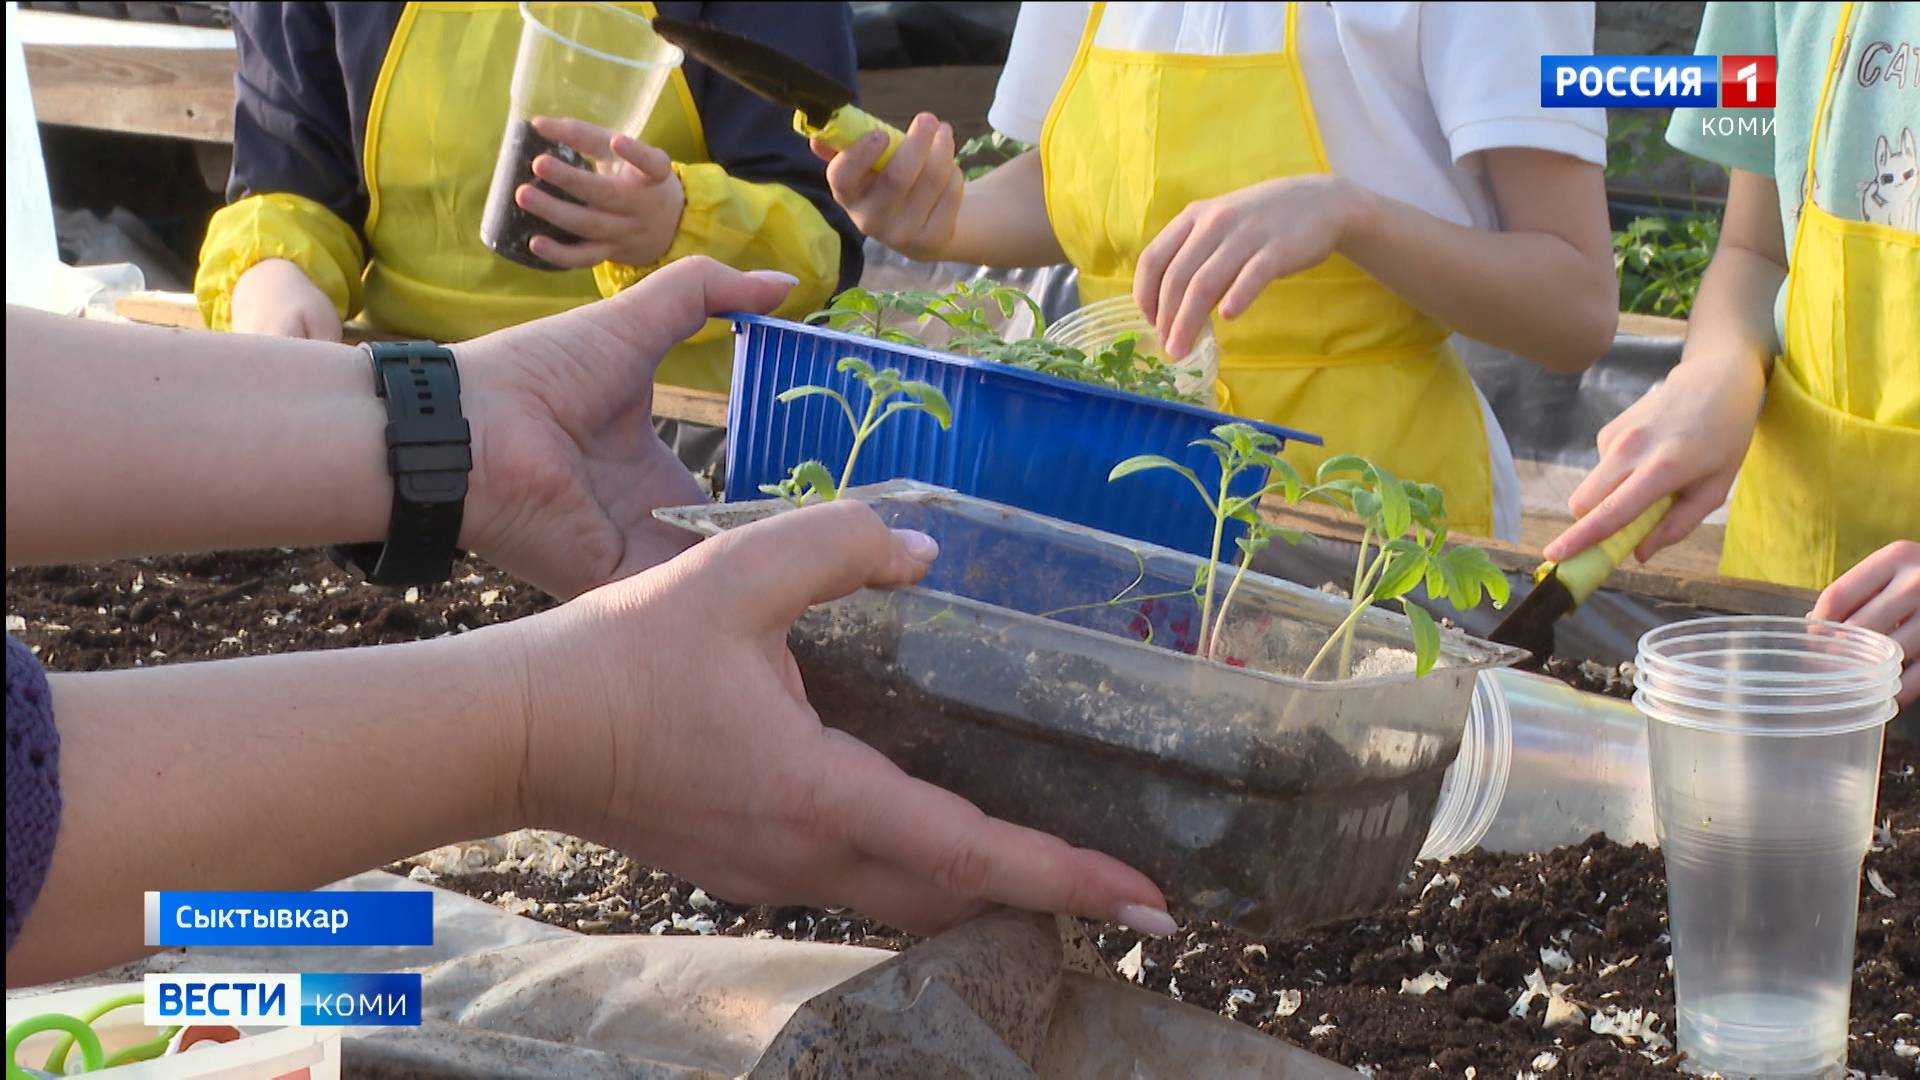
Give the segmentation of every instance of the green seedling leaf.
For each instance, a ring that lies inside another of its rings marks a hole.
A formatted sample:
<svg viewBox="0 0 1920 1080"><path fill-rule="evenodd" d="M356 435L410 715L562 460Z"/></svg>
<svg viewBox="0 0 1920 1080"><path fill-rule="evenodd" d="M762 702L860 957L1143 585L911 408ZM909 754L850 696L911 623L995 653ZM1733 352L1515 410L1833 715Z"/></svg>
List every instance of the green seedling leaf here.
<svg viewBox="0 0 1920 1080"><path fill-rule="evenodd" d="M1388 537L1398 537L1404 535L1412 525L1412 515L1405 485L1383 467L1373 466L1377 492L1380 502L1381 535Z"/></svg>
<svg viewBox="0 0 1920 1080"><path fill-rule="evenodd" d="M1150 454L1137 456L1124 460L1112 468L1108 478L1110 482L1145 471L1166 469L1179 472L1198 482L1191 470L1163 456Z"/></svg>
<svg viewBox="0 0 1920 1080"><path fill-rule="evenodd" d="M1213 497L1206 490L1192 470L1163 456L1148 454L1130 458L1116 465L1108 476L1110 482L1142 472L1160 469L1171 470L1186 478L1200 495L1211 514L1218 512Z"/></svg>
<svg viewBox="0 0 1920 1080"><path fill-rule="evenodd" d="M1478 548L1469 546L1460 546L1449 551L1455 561L1456 571L1463 579L1471 579L1493 599L1496 608L1503 608L1510 598L1510 582L1485 552ZM1476 594L1474 605L1479 602Z"/></svg>
<svg viewBox="0 0 1920 1080"><path fill-rule="evenodd" d="M1344 473L1358 473L1364 475L1371 475L1375 468L1364 459L1352 454L1333 455L1321 463L1316 475L1317 482L1325 484L1332 478Z"/></svg>
<svg viewBox="0 0 1920 1080"><path fill-rule="evenodd" d="M800 464L793 469L791 478L800 485L803 495L816 495L823 501L832 501L837 498L835 479L830 471L820 461L810 460Z"/></svg>
<svg viewBox="0 0 1920 1080"><path fill-rule="evenodd" d="M1428 613L1416 603L1402 598L1401 606L1412 628L1415 641L1416 663L1416 677L1423 677L1431 671L1437 661L1440 643L1438 627Z"/></svg>
<svg viewBox="0 0 1920 1080"><path fill-rule="evenodd" d="M1298 503L1302 495L1302 482L1296 470L1285 461L1265 454L1261 462L1269 471L1268 481L1259 493L1259 497L1263 498L1277 492L1282 494L1286 503L1290 505Z"/></svg>
<svg viewBox="0 0 1920 1080"><path fill-rule="evenodd" d="M1363 487L1356 486L1349 495L1354 513L1370 522L1377 519L1381 516L1382 504L1381 497L1376 493Z"/></svg>
<svg viewBox="0 0 1920 1080"><path fill-rule="evenodd" d="M851 424L857 424L852 408L844 396L834 389L812 385L804 385L791 388L776 395L775 401L783 404L811 396L825 396L837 403Z"/></svg>
<svg viewBox="0 0 1920 1080"><path fill-rule="evenodd" d="M943 430L950 428L952 417L951 405L939 389L928 383L916 381L904 381L899 384L899 390L914 400L915 406L933 415Z"/></svg>
<svg viewBox="0 0 1920 1080"><path fill-rule="evenodd" d="M840 373L850 373L864 382L870 383L876 373L872 365L864 359L854 356L848 356L840 359L835 366Z"/></svg>
<svg viewBox="0 0 1920 1080"><path fill-rule="evenodd" d="M1422 582L1428 568L1429 556L1423 547L1404 538L1389 541L1383 552L1389 560L1386 569L1372 591L1375 599L1391 599L1400 597Z"/></svg>
<svg viewBox="0 0 1920 1080"><path fill-rule="evenodd" d="M1222 506L1222 517L1242 522L1253 528L1260 528L1264 522L1257 509L1258 503L1257 498L1229 498Z"/></svg>

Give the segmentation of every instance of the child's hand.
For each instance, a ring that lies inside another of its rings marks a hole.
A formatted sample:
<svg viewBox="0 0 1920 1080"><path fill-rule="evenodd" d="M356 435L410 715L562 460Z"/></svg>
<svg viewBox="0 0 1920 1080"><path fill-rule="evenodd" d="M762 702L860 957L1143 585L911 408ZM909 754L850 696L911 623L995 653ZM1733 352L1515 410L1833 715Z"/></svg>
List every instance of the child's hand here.
<svg viewBox="0 0 1920 1080"><path fill-rule="evenodd" d="M1363 208L1365 193L1346 179L1317 174L1281 178L1256 184L1220 197L1191 203L1167 224L1143 252L1135 270L1134 299L1174 357L1185 356L1215 307L1226 320L1243 314L1267 285L1279 278L1311 268L1328 259Z"/></svg>
<svg viewBox="0 0 1920 1080"><path fill-rule="evenodd" d="M1600 542L1627 525L1663 496L1674 495L1674 505L1634 552L1642 563L1685 537L1725 501L1750 442L1765 389L1764 375L1756 368L1682 363L1660 384L1602 428L1597 437L1600 460L1569 498L1569 509L1577 521L1544 547L1545 558L1562 561Z"/></svg>
<svg viewBox="0 0 1920 1080"><path fill-rule="evenodd" d="M816 139L811 144L816 155L828 162L827 178L835 200L847 211L861 232L912 258L937 260L952 239L966 185L964 174L955 161L955 142L952 127L923 112L915 117L898 149L883 170L875 173L872 168L889 143L885 132L872 132L842 153Z"/></svg>
<svg viewBox="0 0 1920 1080"><path fill-rule="evenodd" d="M1887 545L1859 563L1824 590L1810 614L1812 618L1840 621L1888 634L1901 647L1906 665L1896 699L1903 707L1920 699L1920 541L1900 540Z"/></svg>
<svg viewBox="0 0 1920 1080"><path fill-rule="evenodd" d="M261 261L248 268L234 285L231 300L231 328L234 332L337 342L343 338L342 322L331 299L310 280L298 265L288 260L275 258Z"/></svg>
<svg viewBox="0 0 1920 1080"><path fill-rule="evenodd" d="M535 176L585 203L581 206L555 197L531 184L520 185L514 196L520 208L581 239L575 244L536 234L529 243L532 253L559 267L584 268L609 261L632 266L652 266L664 256L677 232L685 203L684 189L665 152L626 135L580 120L538 117L531 120L536 133L603 164L599 171L572 166L550 154L540 154L532 164Z"/></svg>

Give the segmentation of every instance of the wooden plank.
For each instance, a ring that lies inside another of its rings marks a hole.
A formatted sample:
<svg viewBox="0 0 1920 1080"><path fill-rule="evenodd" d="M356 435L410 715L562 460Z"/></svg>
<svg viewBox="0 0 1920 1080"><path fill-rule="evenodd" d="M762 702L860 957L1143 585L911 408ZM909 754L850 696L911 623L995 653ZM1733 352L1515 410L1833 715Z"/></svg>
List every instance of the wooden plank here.
<svg viewBox="0 0 1920 1080"><path fill-rule="evenodd" d="M230 49L173 49L29 44L25 49L36 116L40 122L114 131L230 143L232 139L236 53Z"/></svg>
<svg viewBox="0 0 1920 1080"><path fill-rule="evenodd" d="M204 330L204 325L193 297L183 293L139 292L120 298L114 303L114 314L127 321L153 325ZM727 421L728 399L726 394L657 384L654 397L654 413L656 417L725 428ZM393 340L395 336L381 333L358 323L350 323L344 328L346 340L355 343L373 340Z"/></svg>
<svg viewBox="0 0 1920 1080"><path fill-rule="evenodd" d="M232 49L187 49L27 44L26 53L37 116L41 122L150 135L171 136L211 142L231 142L236 54ZM953 124L959 142L990 130L986 118L1002 69L991 65L874 70L860 73L863 103L870 112L902 128L919 112L928 111Z"/></svg>

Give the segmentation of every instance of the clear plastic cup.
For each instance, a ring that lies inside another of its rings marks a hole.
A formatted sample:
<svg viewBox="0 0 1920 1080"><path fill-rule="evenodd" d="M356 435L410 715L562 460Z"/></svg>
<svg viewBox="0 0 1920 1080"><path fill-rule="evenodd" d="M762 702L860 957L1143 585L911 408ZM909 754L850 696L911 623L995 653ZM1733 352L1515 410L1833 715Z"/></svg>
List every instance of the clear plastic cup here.
<svg viewBox="0 0 1920 1080"><path fill-rule="evenodd" d="M1421 859L1445 859L1478 847L1497 852L1542 852L1602 833L1619 843L1655 843L1645 720L1630 702L1573 689L1557 678L1498 668L1479 673L1458 758L1446 774Z"/></svg>
<svg viewBox="0 0 1920 1080"><path fill-rule="evenodd" d="M1197 395L1201 404L1211 408L1216 404L1214 393L1218 373L1219 349L1210 325L1204 326L1187 355L1175 361L1168 356L1155 328L1143 315L1130 297L1121 296L1083 306L1048 327L1042 336L1046 339L1091 354L1129 335L1135 338L1137 353L1176 367L1175 386L1182 393Z"/></svg>
<svg viewBox="0 0 1920 1080"><path fill-rule="evenodd" d="M541 270L562 270L531 252L531 237L542 234L567 244L580 239L519 208L514 197L519 186L530 183L555 198L576 203L580 201L533 175L533 161L544 152L574 166L586 167L590 161L571 148L544 138L531 126L532 117L572 118L638 137L683 53L654 32L649 21L638 12L608 3L520 2L523 25L510 91L510 107L482 221L481 238L488 248L515 262ZM613 163L595 160L590 165L603 170Z"/></svg>
<svg viewBox="0 0 1920 1080"><path fill-rule="evenodd" d="M1658 830L1667 870L1677 1010L1676 1041L1691 1071L1746 1077L1838 1077L1844 1070L1860 876L1871 838L1884 726L1892 718L1902 653L1892 639L1865 629L1803 619L1754 616L1692 620L1655 629L1640 639L1635 703L1648 718L1650 762Z"/></svg>

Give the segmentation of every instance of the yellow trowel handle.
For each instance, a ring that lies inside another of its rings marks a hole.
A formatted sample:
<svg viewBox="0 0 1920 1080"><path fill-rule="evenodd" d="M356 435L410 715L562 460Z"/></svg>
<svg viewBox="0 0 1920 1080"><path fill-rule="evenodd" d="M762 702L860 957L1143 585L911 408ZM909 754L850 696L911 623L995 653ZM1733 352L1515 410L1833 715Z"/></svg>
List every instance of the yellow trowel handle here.
<svg viewBox="0 0 1920 1080"><path fill-rule="evenodd" d="M888 138L888 145L872 167L872 171L878 172L886 166L904 138L904 134L898 129L852 105L838 109L825 125L817 126L810 124L804 112L796 111L794 118L795 131L812 138L817 138L838 150L845 151L872 131L884 131Z"/></svg>
<svg viewBox="0 0 1920 1080"><path fill-rule="evenodd" d="M1584 602L1626 557L1640 544L1667 513L1674 501L1671 495L1657 501L1626 527L1592 547L1558 564L1553 572L1570 593L1576 604Z"/></svg>

